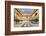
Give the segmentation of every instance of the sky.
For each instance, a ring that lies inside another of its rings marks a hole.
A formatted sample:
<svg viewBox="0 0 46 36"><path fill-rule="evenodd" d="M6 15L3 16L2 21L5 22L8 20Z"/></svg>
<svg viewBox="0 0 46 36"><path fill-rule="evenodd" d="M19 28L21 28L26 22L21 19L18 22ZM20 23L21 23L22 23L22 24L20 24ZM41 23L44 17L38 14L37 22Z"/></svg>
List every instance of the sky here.
<svg viewBox="0 0 46 36"><path fill-rule="evenodd" d="M22 8L25 13L32 13L32 9L30 8Z"/></svg>

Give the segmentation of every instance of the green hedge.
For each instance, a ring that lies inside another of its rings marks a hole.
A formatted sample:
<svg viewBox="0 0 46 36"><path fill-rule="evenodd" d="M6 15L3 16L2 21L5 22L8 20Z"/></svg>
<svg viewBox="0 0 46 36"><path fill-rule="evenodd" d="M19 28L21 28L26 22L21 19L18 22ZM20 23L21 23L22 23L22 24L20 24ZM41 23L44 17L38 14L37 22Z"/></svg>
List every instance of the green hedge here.
<svg viewBox="0 0 46 36"><path fill-rule="evenodd" d="M19 22L24 20L17 19L14 19L14 21Z"/></svg>
<svg viewBox="0 0 46 36"><path fill-rule="evenodd" d="M33 19L35 20L28 20L31 21L35 21L36 22L40 20L36 19Z"/></svg>

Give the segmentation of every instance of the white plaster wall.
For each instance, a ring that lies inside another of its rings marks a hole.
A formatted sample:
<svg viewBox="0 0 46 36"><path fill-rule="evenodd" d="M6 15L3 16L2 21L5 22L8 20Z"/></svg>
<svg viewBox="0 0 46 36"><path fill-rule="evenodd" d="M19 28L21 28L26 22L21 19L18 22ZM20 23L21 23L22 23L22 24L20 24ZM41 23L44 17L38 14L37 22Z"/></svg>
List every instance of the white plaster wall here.
<svg viewBox="0 0 46 36"><path fill-rule="evenodd" d="M5 34L5 0L0 0L0 36L5 36L4 34ZM40 34L24 34L24 35L10 35L10 36L46 36L46 33L40 33ZM46 0L16 0L16 1L24 1L25 2L26 1L27 2L28 1L28 2L40 2L43 3L43 2L46 3ZM46 24L45 24L45 32L46 32ZM45 9L45 15L46 15L46 9ZM45 8L46 8L46 4L45 4ZM15 1L15 0L12 0ZM46 16L45 17L46 18ZM46 21L46 19L45 20ZM46 22L45 23L46 23Z"/></svg>

